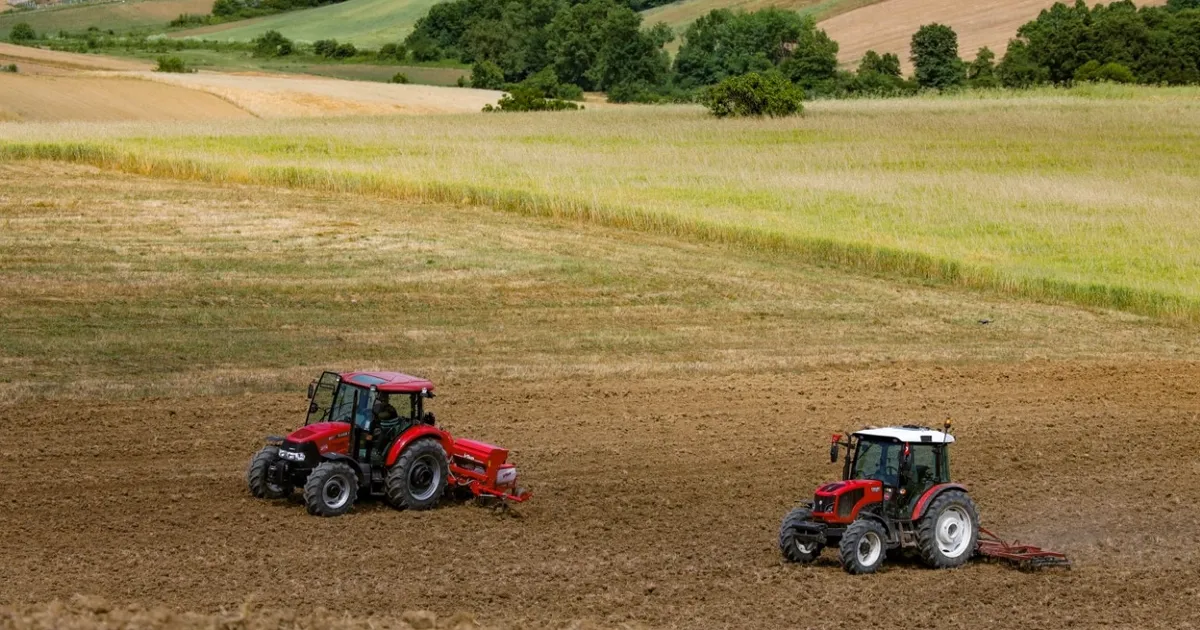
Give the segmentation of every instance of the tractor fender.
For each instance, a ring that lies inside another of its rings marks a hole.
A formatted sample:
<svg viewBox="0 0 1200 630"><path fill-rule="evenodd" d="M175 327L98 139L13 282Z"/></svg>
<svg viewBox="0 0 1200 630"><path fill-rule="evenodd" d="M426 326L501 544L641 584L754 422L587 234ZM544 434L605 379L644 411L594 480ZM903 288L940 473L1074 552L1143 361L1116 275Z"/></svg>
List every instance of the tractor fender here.
<svg viewBox="0 0 1200 630"><path fill-rule="evenodd" d="M453 440L449 434L434 426L426 424L417 424L404 431L389 448L385 461L385 467L393 466L405 448L415 440L432 437L438 440L448 454L452 451Z"/></svg>
<svg viewBox="0 0 1200 630"><path fill-rule="evenodd" d="M896 544L899 540L899 536L895 526L890 520L870 509L871 505L859 511L854 520L871 520L881 525L886 533L886 538L889 546Z"/></svg>
<svg viewBox="0 0 1200 630"><path fill-rule="evenodd" d="M355 473L358 479L359 486L364 485L369 473L369 469L365 472L363 465L348 455L340 453L327 453L322 456L322 461L341 462L346 463Z"/></svg>
<svg viewBox="0 0 1200 630"><path fill-rule="evenodd" d="M964 492L968 492L968 490L964 485L952 483L934 485L924 492L915 504L911 516L911 520L915 521L921 518L925 509L933 500L938 495L948 490L960 490Z"/></svg>

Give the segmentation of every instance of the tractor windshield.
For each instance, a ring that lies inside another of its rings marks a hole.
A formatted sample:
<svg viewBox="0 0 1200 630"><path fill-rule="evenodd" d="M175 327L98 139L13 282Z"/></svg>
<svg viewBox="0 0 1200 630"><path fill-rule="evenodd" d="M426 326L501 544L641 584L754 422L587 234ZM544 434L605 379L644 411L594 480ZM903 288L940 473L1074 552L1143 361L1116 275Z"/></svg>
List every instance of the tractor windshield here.
<svg viewBox="0 0 1200 630"><path fill-rule="evenodd" d="M329 421L336 422L343 422L355 424L364 429L368 428L370 420L370 408L369 393L367 389L343 382L337 391L329 417Z"/></svg>
<svg viewBox="0 0 1200 630"><path fill-rule="evenodd" d="M903 447L902 443L887 439L864 438L859 439L855 455L851 475L851 479L871 479L881 481L886 486L899 487L899 468L901 451Z"/></svg>

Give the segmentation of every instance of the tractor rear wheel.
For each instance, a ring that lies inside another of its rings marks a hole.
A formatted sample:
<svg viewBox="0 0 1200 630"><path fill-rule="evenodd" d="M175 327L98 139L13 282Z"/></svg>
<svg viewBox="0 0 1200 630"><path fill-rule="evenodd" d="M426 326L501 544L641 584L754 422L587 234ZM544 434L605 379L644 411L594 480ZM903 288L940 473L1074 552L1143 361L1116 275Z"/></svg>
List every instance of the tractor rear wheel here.
<svg viewBox="0 0 1200 630"><path fill-rule="evenodd" d="M407 446L388 473L385 486L388 501L398 509L426 510L434 508L445 491L449 476L448 459L445 450L436 439L421 439Z"/></svg>
<svg viewBox="0 0 1200 630"><path fill-rule="evenodd" d="M844 570L852 574L865 574L874 573L883 563L886 553L886 532L882 525L871 519L854 520L846 529L839 543L839 557Z"/></svg>
<svg viewBox="0 0 1200 630"><path fill-rule="evenodd" d="M328 517L339 516L351 510L357 497L358 479L353 469L347 463L326 461L320 464L311 472L304 486L304 498L307 509L310 514Z"/></svg>
<svg viewBox="0 0 1200 630"><path fill-rule="evenodd" d="M924 562L934 568L951 568L963 565L971 558L977 548L979 529L979 520L977 508L969 496L961 490L948 490L936 496L918 522L917 533L919 551Z"/></svg>
<svg viewBox="0 0 1200 630"><path fill-rule="evenodd" d="M799 537L800 529L802 524L811 520L811 510L801 507L797 507L787 514L781 525L779 533L779 544L781 552L785 559L791 562L802 563L811 563L820 555L823 547L820 543L809 541L802 541Z"/></svg>
<svg viewBox="0 0 1200 630"><path fill-rule="evenodd" d="M293 486L289 483L281 485L274 482L270 479L269 468L279 460L278 447L274 446L264 446L251 459L246 474L246 481L252 495L258 498L277 499L289 496L293 490Z"/></svg>

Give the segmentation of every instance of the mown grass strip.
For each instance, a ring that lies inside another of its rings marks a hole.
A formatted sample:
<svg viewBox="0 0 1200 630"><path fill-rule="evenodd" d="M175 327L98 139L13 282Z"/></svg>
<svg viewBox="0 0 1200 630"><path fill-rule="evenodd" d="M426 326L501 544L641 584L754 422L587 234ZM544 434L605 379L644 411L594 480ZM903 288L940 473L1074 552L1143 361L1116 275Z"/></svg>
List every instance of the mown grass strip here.
<svg viewBox="0 0 1200 630"><path fill-rule="evenodd" d="M483 205L519 215L572 219L604 226L648 232L787 255L799 262L893 276L921 282L968 288L1041 301L1064 302L1090 307L1114 309L1163 319L1192 322L1200 321L1200 301L1162 292L1098 283L1079 283L1059 279L1010 277L994 270L928 254L859 243L792 235L777 231L680 217L643 210L602 205L562 196L536 194L526 191L437 182L411 182L380 174L295 166L247 166L144 155L95 143L11 143L0 146L0 159L14 160L35 159L68 162L145 176L217 183L232 183L277 186L312 191L372 195L408 201Z"/></svg>

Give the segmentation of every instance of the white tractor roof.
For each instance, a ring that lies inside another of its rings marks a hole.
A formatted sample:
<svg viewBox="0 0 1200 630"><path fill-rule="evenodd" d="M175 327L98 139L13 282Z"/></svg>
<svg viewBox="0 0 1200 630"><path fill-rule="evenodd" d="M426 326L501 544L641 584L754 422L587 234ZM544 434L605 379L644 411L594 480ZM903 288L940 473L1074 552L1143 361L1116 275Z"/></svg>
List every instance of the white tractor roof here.
<svg viewBox="0 0 1200 630"><path fill-rule="evenodd" d="M856 431L854 435L890 438L903 442L920 443L951 443L955 441L953 436L943 432L921 427L901 426L897 427L873 428Z"/></svg>

